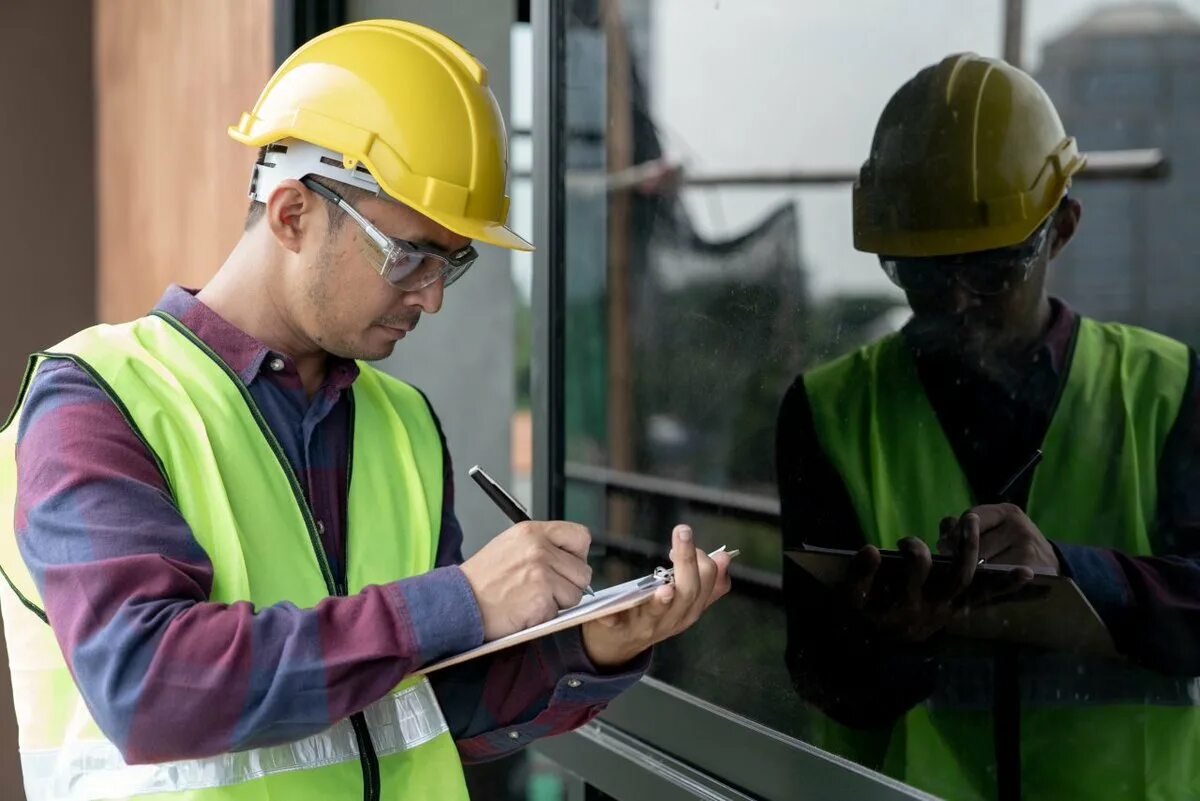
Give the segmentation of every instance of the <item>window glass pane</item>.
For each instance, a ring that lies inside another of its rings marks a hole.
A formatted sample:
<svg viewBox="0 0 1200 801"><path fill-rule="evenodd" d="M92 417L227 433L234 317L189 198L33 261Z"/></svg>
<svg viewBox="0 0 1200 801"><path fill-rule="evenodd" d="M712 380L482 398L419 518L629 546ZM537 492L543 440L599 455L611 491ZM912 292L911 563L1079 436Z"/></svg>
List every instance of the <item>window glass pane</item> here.
<svg viewBox="0 0 1200 801"><path fill-rule="evenodd" d="M1114 6L1093 2L785 4L767 1L579 0L569 3L562 140L565 163L565 516L589 525L601 549L595 585L615 584L665 563L672 525L689 522L701 546L739 548L733 592L684 635L657 648L651 674L724 707L943 797L976 798L1138 797L1187 798L1200 792L1200 768L1185 745L1200 731L1200 615L1200 391L1192 378L1200 335L1200 227L1188 224L1200 202L1200 3ZM1004 49L1004 7L1024 5L1024 75L996 61ZM860 556L814 555L817 546ZM1154 770L1128 756L1153 754Z"/></svg>

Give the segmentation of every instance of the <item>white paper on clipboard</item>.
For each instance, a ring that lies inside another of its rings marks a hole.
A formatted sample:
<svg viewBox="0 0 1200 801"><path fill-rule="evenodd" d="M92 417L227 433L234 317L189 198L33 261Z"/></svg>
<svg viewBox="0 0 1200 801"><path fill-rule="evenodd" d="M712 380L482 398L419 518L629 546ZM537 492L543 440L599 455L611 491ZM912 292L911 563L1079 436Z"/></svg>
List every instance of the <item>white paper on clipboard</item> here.
<svg viewBox="0 0 1200 801"><path fill-rule="evenodd" d="M427 674L443 668L458 664L603 617L633 608L649 600L657 588L666 584L668 580L653 574L600 590L593 596L587 596L576 606L562 611L552 620L531 627L446 659L417 671L416 675Z"/></svg>

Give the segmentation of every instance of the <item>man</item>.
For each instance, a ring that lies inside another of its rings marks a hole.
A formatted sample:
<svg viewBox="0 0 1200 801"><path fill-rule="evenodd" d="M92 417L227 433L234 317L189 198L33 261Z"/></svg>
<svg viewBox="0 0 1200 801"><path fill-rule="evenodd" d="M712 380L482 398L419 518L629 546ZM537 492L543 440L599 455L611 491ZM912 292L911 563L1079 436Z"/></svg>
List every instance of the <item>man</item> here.
<svg viewBox="0 0 1200 801"><path fill-rule="evenodd" d="M1195 798L1200 791L1197 694L1200 665L1200 408L1196 354L1179 343L1141 329L1092 321L1046 293L1047 268L1078 230L1082 205L1066 191L1083 162L1046 94L1028 75L1002 62L963 53L923 70L899 89L885 108L854 191L854 246L878 254L884 271L905 291L914 316L901 332L813 370L794 382L781 406L777 442L784 543L860 549L846 585L830 593L794 566L784 575L790 612L788 662L799 690L834 720L819 727L818 739L935 794L951 798ZM1105 622L1125 662L948 641L939 633L980 598L971 581L980 560L1013 566L1012 590L1041 570L1071 576ZM877 584L881 549L899 549L907 564L900 587ZM928 586L933 547L954 559L950 587ZM1019 475L1039 449L1046 455L1036 469Z"/></svg>
<svg viewBox="0 0 1200 801"><path fill-rule="evenodd" d="M173 286L152 314L133 323L89 329L38 356L6 435L5 484L12 498L15 447L15 536L3 536L4 614L20 728L24 777L29 801L129 798L244 799L465 799L462 763L504 755L537 738L578 727L642 675L651 645L688 627L728 586L725 558L710 559L696 549L686 526L674 530L675 582L644 607L423 678L414 674L427 664L548 619L577 602L590 579L587 529L565 522L517 524L462 563L449 454L434 413L420 392L362 363L387 356L475 260L474 238L516 250L530 246L505 225L506 139L484 67L456 43L432 30L403 22L375 21L344 26L303 45L279 70L231 136L260 150L246 232L212 281L198 294Z"/></svg>

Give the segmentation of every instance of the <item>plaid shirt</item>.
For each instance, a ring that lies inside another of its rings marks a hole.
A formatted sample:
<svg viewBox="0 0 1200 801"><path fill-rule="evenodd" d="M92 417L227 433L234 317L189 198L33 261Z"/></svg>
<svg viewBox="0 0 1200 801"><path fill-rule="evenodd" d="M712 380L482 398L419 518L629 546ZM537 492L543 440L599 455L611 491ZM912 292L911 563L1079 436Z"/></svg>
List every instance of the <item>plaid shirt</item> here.
<svg viewBox="0 0 1200 801"><path fill-rule="evenodd" d="M411 671L440 658L481 644L483 637L479 607L460 568L462 532L453 510L452 466L443 435L445 495L435 570L303 610L286 603L256 610L248 603L225 605L209 602L214 567L174 505L155 462L110 399L83 371L67 361L51 361L39 368L22 413L17 450L18 496L15 523L20 550L36 581L58 643L96 721L130 763L185 759L291 741L316 733L380 699ZM503 756L535 739L579 727L642 675L649 655L621 673L601 675L584 654L578 628L432 675L431 680L465 763ZM335 576L344 571L349 405L346 392L359 373L354 361L330 357L324 384L310 400L293 363L218 316L186 290L172 286L156 307L184 323L240 376L278 440L304 488Z"/></svg>

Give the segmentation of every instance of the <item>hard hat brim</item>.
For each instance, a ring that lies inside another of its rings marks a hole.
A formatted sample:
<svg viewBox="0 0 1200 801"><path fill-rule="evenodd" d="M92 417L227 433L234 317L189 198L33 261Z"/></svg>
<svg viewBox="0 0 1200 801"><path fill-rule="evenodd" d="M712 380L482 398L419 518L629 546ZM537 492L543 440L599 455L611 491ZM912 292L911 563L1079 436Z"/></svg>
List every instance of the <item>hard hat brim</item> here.
<svg viewBox="0 0 1200 801"><path fill-rule="evenodd" d="M473 219L440 215L435 216L417 209L434 221L453 232L477 242L482 242L510 250L528 252L535 250L534 246L505 225L492 222L483 222Z"/></svg>

